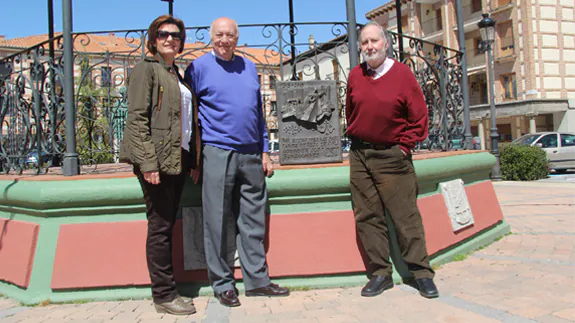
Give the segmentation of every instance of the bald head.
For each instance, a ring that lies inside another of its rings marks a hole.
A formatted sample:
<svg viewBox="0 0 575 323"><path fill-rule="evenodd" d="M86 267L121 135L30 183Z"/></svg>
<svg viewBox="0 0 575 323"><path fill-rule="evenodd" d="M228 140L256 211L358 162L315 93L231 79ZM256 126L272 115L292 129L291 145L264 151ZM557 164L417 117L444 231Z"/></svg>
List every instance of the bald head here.
<svg viewBox="0 0 575 323"><path fill-rule="evenodd" d="M210 27L210 36L213 42L213 39L215 34L215 30L218 29L218 26L221 26L225 28L229 28L231 27L234 31L235 29L236 37L239 38L239 31L237 23L233 19L226 17L221 17L216 19L212 22L212 23Z"/></svg>
<svg viewBox="0 0 575 323"><path fill-rule="evenodd" d="M232 19L226 17L222 17L213 21L210 29L211 43L212 43L214 52L221 58L225 60L232 60L239 36L238 24Z"/></svg>

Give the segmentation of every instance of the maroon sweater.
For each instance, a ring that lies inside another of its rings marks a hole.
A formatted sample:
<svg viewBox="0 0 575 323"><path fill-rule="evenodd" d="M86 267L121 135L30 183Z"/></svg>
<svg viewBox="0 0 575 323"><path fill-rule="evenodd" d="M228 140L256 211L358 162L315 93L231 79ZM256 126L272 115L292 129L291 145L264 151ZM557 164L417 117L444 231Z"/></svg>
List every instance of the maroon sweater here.
<svg viewBox="0 0 575 323"><path fill-rule="evenodd" d="M416 143L424 140L428 134L428 112L423 94L411 70L404 64L395 61L390 70L375 81L366 75L366 62L352 69L348 77L346 106L347 134L364 141L376 144L398 144L408 154Z"/></svg>

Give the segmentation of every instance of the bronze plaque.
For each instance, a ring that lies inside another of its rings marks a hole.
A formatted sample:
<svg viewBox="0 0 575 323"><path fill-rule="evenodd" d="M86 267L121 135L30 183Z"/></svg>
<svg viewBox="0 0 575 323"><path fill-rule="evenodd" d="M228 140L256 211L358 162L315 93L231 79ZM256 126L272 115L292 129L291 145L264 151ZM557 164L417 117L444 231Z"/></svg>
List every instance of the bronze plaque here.
<svg viewBox="0 0 575 323"><path fill-rule="evenodd" d="M281 165L342 162L342 150L339 120L336 81L298 81L276 82L276 88L277 94L280 161Z"/></svg>

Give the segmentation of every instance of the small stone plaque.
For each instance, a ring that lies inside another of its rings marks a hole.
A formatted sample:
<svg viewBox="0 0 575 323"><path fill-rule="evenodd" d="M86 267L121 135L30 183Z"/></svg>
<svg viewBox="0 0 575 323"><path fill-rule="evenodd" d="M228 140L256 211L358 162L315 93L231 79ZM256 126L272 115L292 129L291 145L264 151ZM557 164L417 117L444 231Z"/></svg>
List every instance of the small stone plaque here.
<svg viewBox="0 0 575 323"><path fill-rule="evenodd" d="M441 192L444 198L445 202L454 232L461 230L474 224L474 220L464 186L464 182L460 179L458 179L447 182L440 183Z"/></svg>
<svg viewBox="0 0 575 323"><path fill-rule="evenodd" d="M184 270L191 270L206 269L207 267L205 258L202 208L200 207L182 207L183 229L183 241L184 263ZM236 244L235 221L229 221L227 230L228 238L228 249L227 262L235 267L239 266Z"/></svg>
<svg viewBox="0 0 575 323"><path fill-rule="evenodd" d="M335 81L318 81L289 81L276 83L278 111L280 154L280 164L302 164L342 162L342 153L337 96L337 90Z"/></svg>

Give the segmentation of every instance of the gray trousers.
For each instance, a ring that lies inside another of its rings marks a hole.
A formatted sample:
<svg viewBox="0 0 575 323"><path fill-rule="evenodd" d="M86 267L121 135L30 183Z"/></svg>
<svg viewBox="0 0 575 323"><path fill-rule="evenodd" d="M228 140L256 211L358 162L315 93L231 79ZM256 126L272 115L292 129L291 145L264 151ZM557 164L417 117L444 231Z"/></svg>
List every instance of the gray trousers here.
<svg viewBox="0 0 575 323"><path fill-rule="evenodd" d="M246 154L205 145L203 149L203 184L202 198L205 252L209 278L214 292L221 293L234 288L233 264L227 264L226 259L228 242L225 230L228 226L228 221L236 221L238 231L236 240L245 288L249 290L266 286L270 284L264 246L267 195L265 176L263 172L261 154Z"/></svg>

